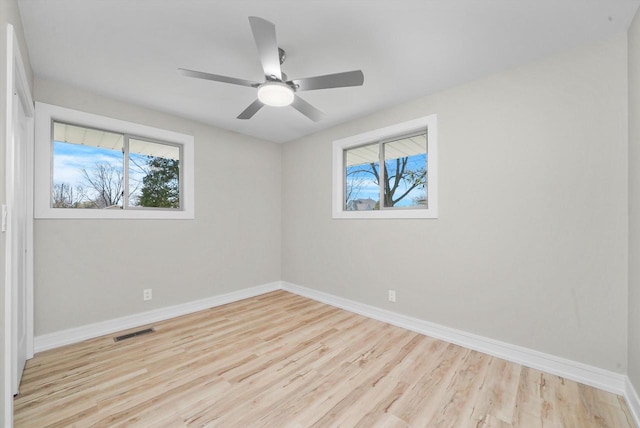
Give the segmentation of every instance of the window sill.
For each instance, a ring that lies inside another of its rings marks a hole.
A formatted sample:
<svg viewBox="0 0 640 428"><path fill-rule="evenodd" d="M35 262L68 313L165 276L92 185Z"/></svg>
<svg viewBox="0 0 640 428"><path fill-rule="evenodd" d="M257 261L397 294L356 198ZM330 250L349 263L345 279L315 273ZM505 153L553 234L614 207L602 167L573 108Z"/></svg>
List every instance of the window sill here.
<svg viewBox="0 0 640 428"><path fill-rule="evenodd" d="M407 209L405 210L383 210L361 211L337 211L333 212L333 218L336 219L437 219L437 213L433 210L421 209Z"/></svg>
<svg viewBox="0 0 640 428"><path fill-rule="evenodd" d="M47 208L38 210L35 214L35 219L154 219L181 220L194 219L193 212L182 211L156 210L147 209L137 210L107 209L85 209L63 208Z"/></svg>

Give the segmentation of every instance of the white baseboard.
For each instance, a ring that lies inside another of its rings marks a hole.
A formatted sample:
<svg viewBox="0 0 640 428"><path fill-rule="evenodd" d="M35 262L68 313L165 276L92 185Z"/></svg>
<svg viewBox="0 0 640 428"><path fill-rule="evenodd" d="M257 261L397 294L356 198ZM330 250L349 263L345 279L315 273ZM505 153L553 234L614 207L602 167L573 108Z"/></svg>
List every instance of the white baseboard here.
<svg viewBox="0 0 640 428"><path fill-rule="evenodd" d="M125 330L230 303L281 289L358 314L481 352L529 367L543 371L620 395L624 396L637 426L640 426L640 398L627 376L578 362L492 339L404 315L294 284L282 281L270 283L200 300L159 309L35 337L34 350L38 352Z"/></svg>
<svg viewBox="0 0 640 428"><path fill-rule="evenodd" d="M515 345L491 339L375 307L283 281L282 286L284 290L381 321L481 352L532 368L543 371L620 395L625 393L626 376L596 367Z"/></svg>
<svg viewBox="0 0 640 428"><path fill-rule="evenodd" d="M629 378L626 376L625 389L624 396L628 406L636 425L640 427L640 398L637 392L633 386Z"/></svg>
<svg viewBox="0 0 640 428"><path fill-rule="evenodd" d="M636 426L640 427L640 399L628 376L560 357L544 353L527 348L499 341L393 312L312 289L283 281L280 286L284 290L352 312L455 344L506 360L604 390L624 397L626 401Z"/></svg>
<svg viewBox="0 0 640 428"><path fill-rule="evenodd" d="M34 351L39 352L97 337L148 324L165 320L206 309L230 303L281 289L280 281L266 284L186 303L153 310L137 314L114 319L34 337Z"/></svg>

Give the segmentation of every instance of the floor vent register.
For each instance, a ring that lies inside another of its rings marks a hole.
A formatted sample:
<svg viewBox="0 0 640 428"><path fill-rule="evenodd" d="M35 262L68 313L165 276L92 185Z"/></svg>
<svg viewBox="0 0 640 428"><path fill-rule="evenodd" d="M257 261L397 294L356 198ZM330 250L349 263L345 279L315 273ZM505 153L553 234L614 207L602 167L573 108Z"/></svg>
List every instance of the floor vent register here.
<svg viewBox="0 0 640 428"><path fill-rule="evenodd" d="M155 332L154 328L148 328L146 329L145 329L126 334L120 336L114 337L114 341L117 342L143 335L148 334Z"/></svg>

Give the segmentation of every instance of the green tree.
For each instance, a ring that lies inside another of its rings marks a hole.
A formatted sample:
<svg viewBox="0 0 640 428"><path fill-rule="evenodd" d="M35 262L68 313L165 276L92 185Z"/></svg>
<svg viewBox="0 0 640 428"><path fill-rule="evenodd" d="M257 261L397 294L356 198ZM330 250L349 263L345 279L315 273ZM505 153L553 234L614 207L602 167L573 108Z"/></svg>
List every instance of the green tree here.
<svg viewBox="0 0 640 428"><path fill-rule="evenodd" d="M147 156L147 173L142 182L142 187L137 205L147 207L176 208L180 208L179 164L179 160L152 156Z"/></svg>

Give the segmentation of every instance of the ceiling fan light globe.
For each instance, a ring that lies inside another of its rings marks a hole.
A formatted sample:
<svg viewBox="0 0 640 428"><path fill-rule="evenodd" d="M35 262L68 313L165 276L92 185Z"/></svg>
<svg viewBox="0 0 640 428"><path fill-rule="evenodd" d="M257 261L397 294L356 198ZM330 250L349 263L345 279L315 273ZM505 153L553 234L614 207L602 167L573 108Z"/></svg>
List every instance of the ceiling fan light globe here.
<svg viewBox="0 0 640 428"><path fill-rule="evenodd" d="M294 101L294 92L288 85L278 82L266 82L259 87L258 92L258 99L265 105L278 107L281 106L288 106Z"/></svg>

